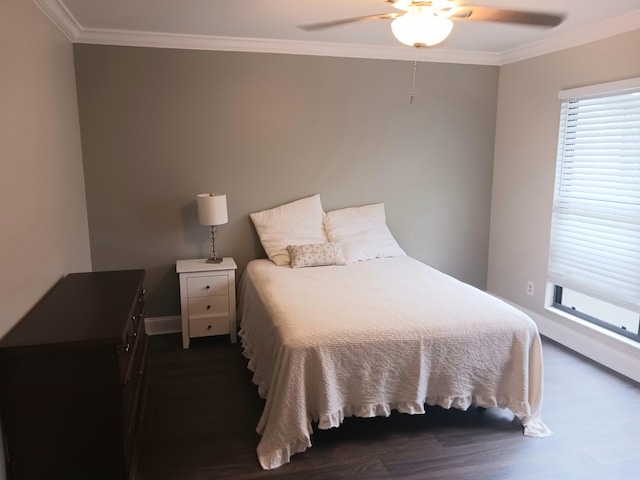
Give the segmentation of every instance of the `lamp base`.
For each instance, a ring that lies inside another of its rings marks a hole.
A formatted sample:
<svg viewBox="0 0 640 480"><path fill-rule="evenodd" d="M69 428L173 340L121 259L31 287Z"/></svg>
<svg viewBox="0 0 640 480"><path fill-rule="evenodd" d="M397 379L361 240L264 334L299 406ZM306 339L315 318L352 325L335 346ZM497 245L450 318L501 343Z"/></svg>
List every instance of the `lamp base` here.
<svg viewBox="0 0 640 480"><path fill-rule="evenodd" d="M223 259L224 258L218 257L211 257L206 260L206 263L211 263L215 264L222 263Z"/></svg>

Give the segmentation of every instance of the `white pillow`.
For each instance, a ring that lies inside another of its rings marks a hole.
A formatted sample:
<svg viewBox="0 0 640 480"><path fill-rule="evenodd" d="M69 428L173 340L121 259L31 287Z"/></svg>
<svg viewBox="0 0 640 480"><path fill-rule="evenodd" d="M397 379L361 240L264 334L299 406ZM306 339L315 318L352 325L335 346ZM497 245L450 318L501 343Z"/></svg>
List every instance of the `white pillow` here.
<svg viewBox="0 0 640 480"><path fill-rule="evenodd" d="M290 264L290 257L287 249L287 245L315 244L326 243L327 239L323 224L324 211L323 211L319 194L314 195L270 209L249 214L253 222L263 247L268 257L277 265L281 266Z"/></svg>
<svg viewBox="0 0 640 480"><path fill-rule="evenodd" d="M324 243L322 244L300 245L289 245L287 248L291 261L291 268L312 267L317 266L340 265L345 265L345 261L340 244L334 243Z"/></svg>
<svg viewBox="0 0 640 480"><path fill-rule="evenodd" d="M353 207L328 212L325 216L324 225L330 242L340 243L347 263L367 260L382 257L406 256L406 254L398 244L391 233L386 224L386 217L383 203Z"/></svg>

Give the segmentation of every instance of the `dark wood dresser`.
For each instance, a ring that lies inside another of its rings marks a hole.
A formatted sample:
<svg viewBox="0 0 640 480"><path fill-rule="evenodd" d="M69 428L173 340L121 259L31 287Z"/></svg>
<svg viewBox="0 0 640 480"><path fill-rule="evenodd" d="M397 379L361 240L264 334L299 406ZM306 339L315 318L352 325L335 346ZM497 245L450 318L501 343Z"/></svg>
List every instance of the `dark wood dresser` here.
<svg viewBox="0 0 640 480"><path fill-rule="evenodd" d="M144 326L144 270L117 271L69 274L57 283L45 296L0 342L0 409L5 440L8 476L10 480L37 479L92 480L134 478L146 392L146 374L147 337Z"/></svg>

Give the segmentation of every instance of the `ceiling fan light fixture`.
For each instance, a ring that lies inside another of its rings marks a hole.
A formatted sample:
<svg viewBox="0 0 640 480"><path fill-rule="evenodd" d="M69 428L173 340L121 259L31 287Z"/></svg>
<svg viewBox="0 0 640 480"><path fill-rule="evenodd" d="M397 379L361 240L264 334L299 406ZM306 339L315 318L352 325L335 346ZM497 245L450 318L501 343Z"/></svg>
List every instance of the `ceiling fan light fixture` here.
<svg viewBox="0 0 640 480"><path fill-rule="evenodd" d="M413 0L391 0L387 3L389 3L395 8L406 11L412 6Z"/></svg>
<svg viewBox="0 0 640 480"><path fill-rule="evenodd" d="M452 30L453 26L453 22L448 18L435 15L429 7L415 6L409 9L406 14L393 20L391 24L392 31L395 37L402 43L409 46L432 46L440 43L448 37Z"/></svg>

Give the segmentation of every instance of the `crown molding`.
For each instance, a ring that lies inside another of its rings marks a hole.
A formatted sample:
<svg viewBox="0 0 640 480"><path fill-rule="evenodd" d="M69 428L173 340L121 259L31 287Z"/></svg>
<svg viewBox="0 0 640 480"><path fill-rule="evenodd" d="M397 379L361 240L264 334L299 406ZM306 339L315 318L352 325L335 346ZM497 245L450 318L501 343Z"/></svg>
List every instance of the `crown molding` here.
<svg viewBox="0 0 640 480"><path fill-rule="evenodd" d="M627 14L604 21L594 25L560 34L542 41L519 48L506 51L501 53L501 64L503 65L539 56L574 47L600 40L640 28L640 9Z"/></svg>
<svg viewBox="0 0 640 480"><path fill-rule="evenodd" d="M393 46L326 43L238 37L220 37L201 35L192 35L116 30L92 29L82 29L74 43L184 49L226 51L307 55L392 60L402 60L449 63L493 65L498 65L500 59L498 55L486 52L469 52L441 49L421 49L417 51L401 46Z"/></svg>
<svg viewBox="0 0 640 480"><path fill-rule="evenodd" d="M33 0L43 13L48 17L50 21L56 25L59 29L71 42L75 42L82 29L82 27L65 5L58 0Z"/></svg>
<svg viewBox="0 0 640 480"><path fill-rule="evenodd" d="M105 29L84 28L60 0L33 0L49 19L74 43L182 49L270 53L394 60L485 65L500 66L581 45L640 28L640 9L595 25L561 34L536 43L498 53L492 52L452 50L441 47L437 48L414 49L401 46L365 45L234 37L226 37Z"/></svg>

